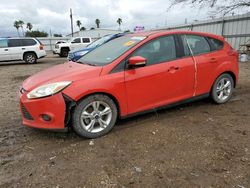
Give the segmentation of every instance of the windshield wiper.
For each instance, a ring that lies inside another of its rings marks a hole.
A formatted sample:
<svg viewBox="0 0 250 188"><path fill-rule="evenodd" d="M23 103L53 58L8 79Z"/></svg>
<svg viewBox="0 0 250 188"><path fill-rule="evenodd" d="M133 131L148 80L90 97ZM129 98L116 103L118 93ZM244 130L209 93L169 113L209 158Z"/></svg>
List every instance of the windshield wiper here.
<svg viewBox="0 0 250 188"><path fill-rule="evenodd" d="M89 63L78 61L75 62L77 63L84 64L92 66L98 66L95 64Z"/></svg>

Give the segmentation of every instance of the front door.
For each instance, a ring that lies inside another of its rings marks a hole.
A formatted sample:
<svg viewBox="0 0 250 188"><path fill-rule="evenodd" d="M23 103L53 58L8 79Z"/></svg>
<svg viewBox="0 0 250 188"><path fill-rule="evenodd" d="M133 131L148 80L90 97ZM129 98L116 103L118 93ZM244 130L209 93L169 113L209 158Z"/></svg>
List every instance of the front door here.
<svg viewBox="0 0 250 188"><path fill-rule="evenodd" d="M141 56L147 59L147 65L143 67L133 68L128 68L125 72L125 78L126 90L128 105L128 114L138 112L157 107L167 104L179 101L179 100L191 97L194 91L194 63L192 58L178 59L176 55L176 51L175 42L174 36L165 36L153 40L145 44L133 53L131 56Z"/></svg>

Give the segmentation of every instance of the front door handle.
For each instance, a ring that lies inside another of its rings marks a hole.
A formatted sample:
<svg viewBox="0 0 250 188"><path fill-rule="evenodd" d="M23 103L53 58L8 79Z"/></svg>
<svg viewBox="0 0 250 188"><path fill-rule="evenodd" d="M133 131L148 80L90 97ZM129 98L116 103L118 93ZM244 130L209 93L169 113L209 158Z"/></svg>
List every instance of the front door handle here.
<svg viewBox="0 0 250 188"><path fill-rule="evenodd" d="M210 61L212 63L216 63L217 61L217 59L215 58L211 58Z"/></svg>
<svg viewBox="0 0 250 188"><path fill-rule="evenodd" d="M4 51L8 51L8 49L4 49Z"/></svg>
<svg viewBox="0 0 250 188"><path fill-rule="evenodd" d="M181 68L174 66L173 66L169 68L168 71L168 72L173 73L179 70Z"/></svg>
<svg viewBox="0 0 250 188"><path fill-rule="evenodd" d="M22 50L25 50L25 48L22 48Z"/></svg>

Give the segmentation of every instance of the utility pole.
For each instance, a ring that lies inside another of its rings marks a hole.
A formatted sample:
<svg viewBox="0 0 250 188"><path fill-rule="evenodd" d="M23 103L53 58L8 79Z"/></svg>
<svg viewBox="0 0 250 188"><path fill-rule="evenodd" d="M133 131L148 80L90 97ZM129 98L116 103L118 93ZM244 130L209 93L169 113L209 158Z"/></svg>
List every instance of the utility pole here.
<svg viewBox="0 0 250 188"><path fill-rule="evenodd" d="M73 22L72 9L70 7L70 13L71 27L71 34L73 38Z"/></svg>

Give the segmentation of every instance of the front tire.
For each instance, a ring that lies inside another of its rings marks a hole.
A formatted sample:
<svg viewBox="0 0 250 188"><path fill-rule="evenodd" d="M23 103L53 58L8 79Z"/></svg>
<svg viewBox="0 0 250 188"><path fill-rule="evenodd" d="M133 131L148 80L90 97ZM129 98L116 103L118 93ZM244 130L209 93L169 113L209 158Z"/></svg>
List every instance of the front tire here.
<svg viewBox="0 0 250 188"><path fill-rule="evenodd" d="M63 48L62 50L61 48L60 57L67 57L69 52L69 49L65 48Z"/></svg>
<svg viewBox="0 0 250 188"><path fill-rule="evenodd" d="M233 79L231 75L226 73L224 74L223 74L217 78L213 85L211 93L212 98L215 103L220 104L225 103L231 99L233 91L234 85L235 84Z"/></svg>
<svg viewBox="0 0 250 188"><path fill-rule="evenodd" d="M74 130L79 136L87 138L95 138L100 137L106 134L111 131L115 124L117 117L117 108L113 100L108 97L108 96L100 94L96 94L88 97L81 101L76 107L73 113L72 118L72 126Z"/></svg>
<svg viewBox="0 0 250 188"><path fill-rule="evenodd" d="M37 62L37 59L36 54L32 53L26 53L24 56L24 60L26 63L33 64Z"/></svg>

